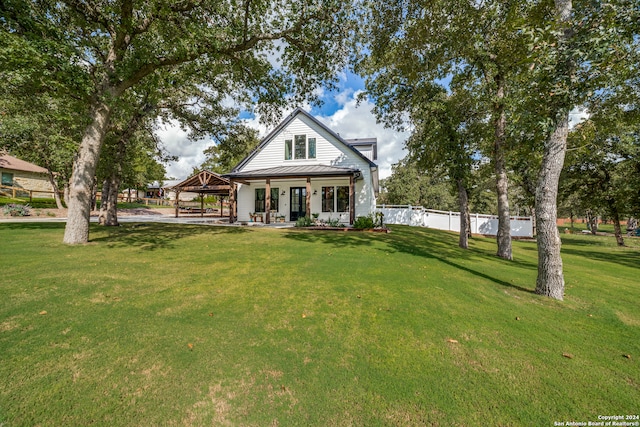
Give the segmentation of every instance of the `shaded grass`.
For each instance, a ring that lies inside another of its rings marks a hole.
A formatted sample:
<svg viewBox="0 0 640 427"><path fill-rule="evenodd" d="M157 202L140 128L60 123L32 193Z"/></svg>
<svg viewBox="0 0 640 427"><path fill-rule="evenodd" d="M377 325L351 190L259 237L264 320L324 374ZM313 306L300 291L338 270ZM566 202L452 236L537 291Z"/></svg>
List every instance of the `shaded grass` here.
<svg viewBox="0 0 640 427"><path fill-rule="evenodd" d="M318 232L158 224L130 224L116 228L92 228L91 244L72 248L61 244L64 223L0 224L0 258L3 274L0 290L0 424L9 425L410 425L553 425L553 421L596 421L599 414L637 413L640 399L640 324L638 282L639 250L616 247L600 236L563 236L567 294L563 303L533 295L536 273L535 242L514 242L515 262L494 258L495 243L488 239L473 239L469 251L458 249L456 234L398 226L390 234Z"/></svg>

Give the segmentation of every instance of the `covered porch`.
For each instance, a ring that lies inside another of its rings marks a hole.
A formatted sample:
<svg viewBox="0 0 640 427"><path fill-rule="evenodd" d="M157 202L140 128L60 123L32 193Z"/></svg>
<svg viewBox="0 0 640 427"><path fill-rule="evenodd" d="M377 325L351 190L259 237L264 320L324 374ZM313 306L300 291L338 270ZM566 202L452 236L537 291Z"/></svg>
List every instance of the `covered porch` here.
<svg viewBox="0 0 640 427"><path fill-rule="evenodd" d="M299 218L317 216L338 219L344 223L353 224L355 217L356 181L361 178L361 173L358 169L330 166L311 165L307 166L285 166L226 174L224 177L229 179L230 186L239 189L230 200L232 216L230 216L230 222L246 220L268 224L276 222L294 222Z"/></svg>
<svg viewBox="0 0 640 427"><path fill-rule="evenodd" d="M219 200L219 216L224 217L224 202L225 198L229 200L233 199L235 188L228 179L216 173L204 170L175 185L171 189L176 193L175 202L175 218L179 217L181 210L185 213L186 209L180 205L181 201L179 195L183 192L195 193L199 195L200 199L200 208L190 208L188 213L193 214L199 214L203 218L205 213L214 213L212 208L212 212L206 212L204 201L205 196L216 196ZM229 217L233 216L233 211L230 205L229 213Z"/></svg>

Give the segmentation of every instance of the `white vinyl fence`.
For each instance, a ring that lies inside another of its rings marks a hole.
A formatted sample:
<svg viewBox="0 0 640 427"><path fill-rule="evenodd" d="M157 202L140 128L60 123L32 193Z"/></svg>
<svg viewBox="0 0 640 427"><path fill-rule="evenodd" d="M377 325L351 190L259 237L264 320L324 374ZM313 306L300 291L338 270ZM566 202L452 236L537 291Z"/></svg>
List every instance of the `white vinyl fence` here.
<svg viewBox="0 0 640 427"><path fill-rule="evenodd" d="M414 226L418 226L458 232L460 231L460 213L458 212L431 210L419 206L401 205L377 205L376 211L384 213L384 224L400 224ZM496 216L480 214L471 214L471 232L475 234L490 235L497 235L498 225L498 219ZM531 217L511 217L511 237L533 237L533 226Z"/></svg>

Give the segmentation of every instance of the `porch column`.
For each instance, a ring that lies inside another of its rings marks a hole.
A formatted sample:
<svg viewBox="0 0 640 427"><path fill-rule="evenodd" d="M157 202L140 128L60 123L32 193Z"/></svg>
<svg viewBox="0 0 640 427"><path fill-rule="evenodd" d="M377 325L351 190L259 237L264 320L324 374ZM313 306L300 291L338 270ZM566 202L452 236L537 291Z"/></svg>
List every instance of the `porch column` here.
<svg viewBox="0 0 640 427"><path fill-rule="evenodd" d="M350 221L350 225L353 225L355 218L355 183L354 176L352 175L350 176L349 191L349 209Z"/></svg>
<svg viewBox="0 0 640 427"><path fill-rule="evenodd" d="M306 186L306 216L310 218L312 217L311 212L311 182L310 177L307 177Z"/></svg>
<svg viewBox="0 0 640 427"><path fill-rule="evenodd" d="M265 224L269 224L270 222L271 199L270 193L271 195L270 179L268 178L266 179L265 192L265 221L264 219Z"/></svg>
<svg viewBox="0 0 640 427"><path fill-rule="evenodd" d="M231 180L230 178L229 201L229 223L234 223L236 218L235 219L236 207L235 187L235 183L232 178Z"/></svg>
<svg viewBox="0 0 640 427"><path fill-rule="evenodd" d="M175 193L175 197L176 197L174 205L175 205L175 217L178 218L179 214L179 198L180 192L176 190Z"/></svg>
<svg viewBox="0 0 640 427"><path fill-rule="evenodd" d="M200 194L201 208L201 217L204 217L204 193L202 193Z"/></svg>

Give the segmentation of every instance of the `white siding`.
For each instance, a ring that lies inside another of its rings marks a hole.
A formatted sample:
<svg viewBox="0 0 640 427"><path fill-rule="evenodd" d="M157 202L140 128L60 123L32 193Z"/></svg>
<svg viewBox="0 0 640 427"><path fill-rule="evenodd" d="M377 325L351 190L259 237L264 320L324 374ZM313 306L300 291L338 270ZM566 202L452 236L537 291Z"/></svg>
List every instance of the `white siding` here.
<svg viewBox="0 0 640 427"><path fill-rule="evenodd" d="M247 171L283 166L316 165L325 165L341 167L351 167L360 169L369 168L368 164L348 147L333 138L330 134L299 114L286 128L272 139L242 170ZM294 135L305 135L312 138L316 138L316 159L299 159L285 160L285 152L284 141L288 139L294 140Z"/></svg>

